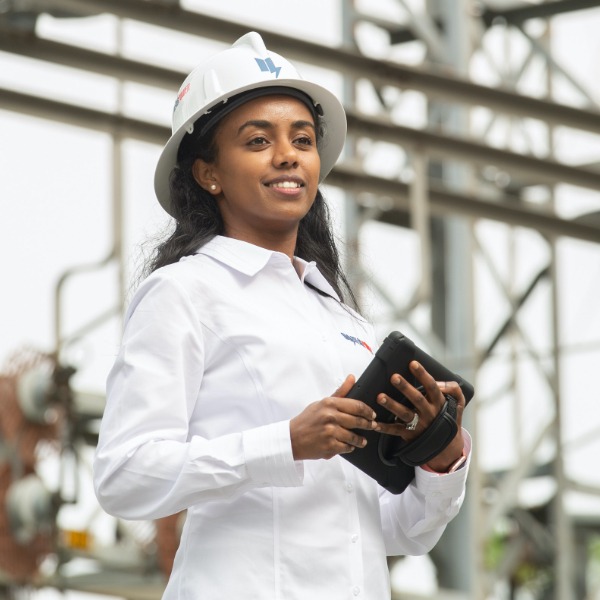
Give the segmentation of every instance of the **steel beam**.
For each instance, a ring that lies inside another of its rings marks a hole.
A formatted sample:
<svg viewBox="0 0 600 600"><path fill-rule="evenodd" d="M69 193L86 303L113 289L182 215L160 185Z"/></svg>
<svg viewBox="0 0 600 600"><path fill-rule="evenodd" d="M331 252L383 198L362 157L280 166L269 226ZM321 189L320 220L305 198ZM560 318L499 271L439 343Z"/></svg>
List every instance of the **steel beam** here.
<svg viewBox="0 0 600 600"><path fill-rule="evenodd" d="M586 170L492 148L485 145L396 125L376 119L369 119L363 116L348 114L348 126L352 133L390 142L427 148L431 153L452 158L456 157L484 164L493 164L509 171L530 177L534 175L544 182L563 182L594 189L600 189L600 175ZM0 37L0 50L12 52L38 59L46 60L107 75L153 85L159 85L171 89L177 89L185 77L184 73L63 44L30 36L6 36Z"/></svg>
<svg viewBox="0 0 600 600"><path fill-rule="evenodd" d="M508 23L520 24L528 20L538 18L547 18L570 12L593 8L600 6L600 0L554 0L556 1L544 2L537 4L525 4L511 8L502 10L503 9L495 10L487 7L483 12L482 19L487 27L491 26L494 19L499 17L505 19Z"/></svg>
<svg viewBox="0 0 600 600"><path fill-rule="evenodd" d="M461 159L484 165L494 165L532 179L539 178L540 182L562 182L593 189L600 190L600 174L575 167L494 148L452 136L447 136L394 124L388 121L351 114L347 114L348 128L354 135L360 135L371 139L426 149L428 153L445 158Z"/></svg>
<svg viewBox="0 0 600 600"><path fill-rule="evenodd" d="M111 134L118 129L122 136L160 145L164 145L170 134L169 128L119 115L77 106L4 89L0 89L0 108L40 118L44 118L97 131ZM509 224L532 228L550 234L567 236L594 242L600 242L600 227L559 218L547 212L511 202L493 202L451 193L442 188L430 188L431 213L440 216L459 213L474 217L496 220ZM338 165L328 177L325 183L359 193L369 193L392 198L395 203L395 209L406 214L409 210L409 185L395 181L358 172ZM381 220L403 222L408 220L403 214L395 215L383 213Z"/></svg>
<svg viewBox="0 0 600 600"><path fill-rule="evenodd" d="M538 4L526 4L503 10L499 9L485 8L480 16L485 27L489 28L493 25L493 21L499 17L509 23L519 25L530 19L541 18L550 18L565 13L592 8L600 6L600 0L560 0L549 2L545 2ZM399 44L414 41L420 38L408 27L395 27L385 24L379 24L375 19L373 23L388 30L390 34L390 43ZM361 15L365 20L369 20L369 16Z"/></svg>
<svg viewBox="0 0 600 600"><path fill-rule="evenodd" d="M263 38L268 47L287 57L338 71L356 78L367 78L379 85L391 85L406 89L414 89L443 100L485 106L493 110L547 121L556 124L600 133L600 112L586 111L516 94L512 92L478 85L467 81L363 56L357 53L289 37L258 28L254 28ZM106 13L220 41L230 43L248 31L249 26L182 9L177 5L169 5L147 0L35 0L21 0L29 9L47 13L51 9L80 14L84 16Z"/></svg>
<svg viewBox="0 0 600 600"><path fill-rule="evenodd" d="M513 309L511 313L498 330L492 340L483 351L481 355L482 362L491 356L494 349L500 340L505 337L511 326L515 321L518 312L536 288L539 282L550 275L550 267L545 267L535 276L526 290L515 300Z"/></svg>
<svg viewBox="0 0 600 600"><path fill-rule="evenodd" d="M168 127L130 118L125 116L87 108L4 89L0 89L0 109L21 113L29 116L47 119L92 130L112 134L118 129L122 136L160 145L164 144L171 134Z"/></svg>
<svg viewBox="0 0 600 600"><path fill-rule="evenodd" d="M68 577L56 575L48 578L41 578L38 585L57 587L61 589L74 590L89 593L120 597L129 600L160 600L164 592L165 584L165 577L158 571L137 573L114 569L103 568L100 572L72 576Z"/></svg>
<svg viewBox="0 0 600 600"><path fill-rule="evenodd" d="M446 216L457 213L474 217L494 220L513 225L531 228L543 232L553 231L555 235L561 235L598 243L600 242L600 228L586 224L581 230L581 224L554 216L545 211L537 210L518 204L503 202L492 202L457 194L433 186L429 189L431 213L435 216ZM368 193L391 198L394 202L394 208L404 214L398 215L383 213L379 220L398 224L407 223L408 219L405 215L409 209L409 186L396 181L356 172L356 170L337 165L328 176L325 183L358 193Z"/></svg>
<svg viewBox="0 0 600 600"><path fill-rule="evenodd" d="M187 75L186 73L120 57L50 40L40 38L34 35L12 35L0 31L0 51L8 52L69 67L76 68L120 79L168 89L177 90Z"/></svg>

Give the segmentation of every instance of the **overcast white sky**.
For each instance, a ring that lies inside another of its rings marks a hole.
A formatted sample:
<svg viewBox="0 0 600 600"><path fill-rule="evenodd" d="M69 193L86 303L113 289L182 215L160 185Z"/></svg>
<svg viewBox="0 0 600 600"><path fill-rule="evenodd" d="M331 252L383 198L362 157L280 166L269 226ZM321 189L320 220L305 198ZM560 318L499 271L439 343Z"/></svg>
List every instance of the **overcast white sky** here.
<svg viewBox="0 0 600 600"><path fill-rule="evenodd" d="M58 277L68 266L101 260L110 249L111 143L110 136L0 110L0 247L3 281L0 309L0 361L25 344L51 351L53 344L53 288ZM563 389L565 400L565 438L571 439L600 426L599 395L595 375L600 357L600 247L562 239L559 254L562 342L571 347L589 343L587 351L570 351L563 361ZM339 45L341 34L338 0L304 0L300 3L260 0L186 1L188 7L252 25L330 45ZM117 107L117 84L109 78L0 53L0 86L111 111ZM161 229L167 222L152 189L153 170L161 148L129 140L124 145L124 195L126 203L126 240L128 257L137 256L140 242ZM378 280L385 282L399 302L407 299L417 278L416 240L411 232L371 222L363 231L364 262ZM554 55L600 102L600 9L565 15L552 21ZM188 70L224 45L127 21L123 28L123 53L132 58ZM119 324L115 319L72 350L68 358L82 368L76 379L78 387L101 390L119 344ZM65 327L70 331L110 306L115 294L114 271L108 270L80 277L67 286ZM515 427L508 397L481 412L480 437L483 465L497 469L516 460L514 448L504 451ZM108 15L85 20L40 19L39 34L111 53L115 47L115 20ZM169 124L174 93L127 83L124 90L125 112L135 117ZM530 362L523 359L520 384L524 395L521 419L532 430L548 418L549 396ZM599 137L562 129L557 132L557 158L573 164L600 161ZM477 317L481 340L492 334L503 315L498 292L480 268ZM518 289L548 258L535 233L518 232L519 263L516 275ZM560 213L568 217L600 209L599 194L561 185L557 196ZM600 484L600 475L586 457L600 453L598 440L567 456L571 476ZM395 175L402 163L403 153L382 144L374 148L366 168L383 175ZM477 225L480 237L490 243L500 271L504 272L508 228L488 222ZM520 323L538 339L543 353L544 294L542 289L526 308ZM398 119L416 126L424 122L424 101L418 93L405 93ZM341 94L341 78L335 73L300 64L303 75ZM366 52L383 57L387 51L384 36L368 25L359 30ZM476 382L483 397L501 386L504 367L490 365ZM395 0L364 0L364 8L390 19L403 17ZM394 51L393 57L416 64L423 52L417 43ZM343 222L343 194L338 190L327 190L341 234ZM567 84L556 81L562 101L578 104L582 100ZM600 500L579 498L577 508L600 513ZM488 65L478 59L472 69L482 81L492 76ZM535 60L524 91L538 93ZM358 97L366 112L376 109L367 88ZM496 55L502 50L499 36L489 38L489 51ZM73 511L62 518L75 528L82 516ZM376 318L384 307L373 299L368 309ZM524 46L515 35L510 46L516 56ZM497 137L500 142L507 123L499 123ZM378 332L385 337L387 324Z"/></svg>

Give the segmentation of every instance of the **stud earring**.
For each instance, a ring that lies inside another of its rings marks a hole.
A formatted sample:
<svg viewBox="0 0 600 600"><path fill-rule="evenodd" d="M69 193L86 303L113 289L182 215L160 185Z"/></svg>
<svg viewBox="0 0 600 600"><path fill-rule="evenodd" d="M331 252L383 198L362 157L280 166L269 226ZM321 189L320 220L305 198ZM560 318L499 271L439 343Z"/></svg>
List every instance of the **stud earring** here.
<svg viewBox="0 0 600 600"><path fill-rule="evenodd" d="M211 190L213 190L213 191L217 189L217 186L214 184L211 185Z"/></svg>

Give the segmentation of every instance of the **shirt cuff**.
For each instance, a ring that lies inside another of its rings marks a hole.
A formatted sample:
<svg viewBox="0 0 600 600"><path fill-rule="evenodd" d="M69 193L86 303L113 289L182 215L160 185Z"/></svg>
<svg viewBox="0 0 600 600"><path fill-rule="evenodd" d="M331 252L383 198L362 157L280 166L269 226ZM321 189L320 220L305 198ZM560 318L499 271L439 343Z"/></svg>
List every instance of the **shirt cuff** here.
<svg viewBox="0 0 600 600"><path fill-rule="evenodd" d="M436 475L441 475L448 474L449 471L445 472L439 472L432 469L426 464L420 465L420 467L428 472L438 474ZM464 457L466 459L466 452L463 446L463 451L460 457L452 464L455 464ZM463 468L466 462L466 460L457 468ZM454 466L452 465L451 464L450 469Z"/></svg>
<svg viewBox="0 0 600 600"><path fill-rule="evenodd" d="M463 428L462 433L464 441L464 451L467 458L466 462L463 468L459 469L453 473L441 474L432 471L428 471L421 467L415 469L415 482L418 488L423 494L448 497L453 497L461 494L465 484L469 468L471 453L472 441L470 436L467 431Z"/></svg>
<svg viewBox="0 0 600 600"><path fill-rule="evenodd" d="M291 443L290 430L290 421L288 420L249 430L243 432L243 445L246 465L249 475L253 482L260 486L292 487L301 486L303 482L303 461L294 461Z"/></svg>

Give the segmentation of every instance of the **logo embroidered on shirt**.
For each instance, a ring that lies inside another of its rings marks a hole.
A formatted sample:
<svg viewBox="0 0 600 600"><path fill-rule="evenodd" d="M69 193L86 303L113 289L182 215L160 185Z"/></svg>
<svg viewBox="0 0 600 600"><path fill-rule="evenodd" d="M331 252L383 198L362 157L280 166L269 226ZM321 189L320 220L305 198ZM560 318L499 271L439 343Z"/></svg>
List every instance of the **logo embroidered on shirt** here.
<svg viewBox="0 0 600 600"><path fill-rule="evenodd" d="M369 346L363 341L355 337L343 333L340 334L346 339L354 343L355 344L361 345L371 352L372 355L374 353L373 352Z"/></svg>

